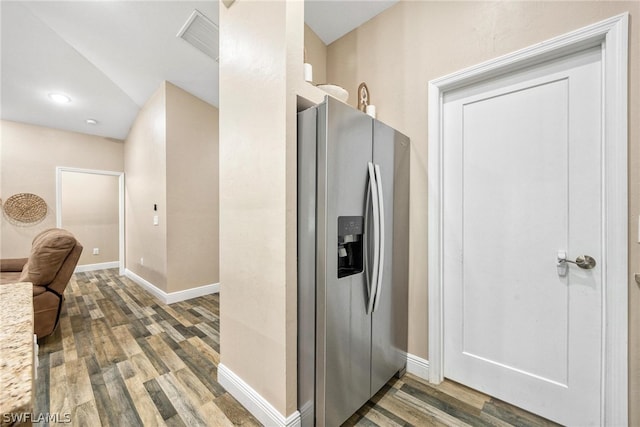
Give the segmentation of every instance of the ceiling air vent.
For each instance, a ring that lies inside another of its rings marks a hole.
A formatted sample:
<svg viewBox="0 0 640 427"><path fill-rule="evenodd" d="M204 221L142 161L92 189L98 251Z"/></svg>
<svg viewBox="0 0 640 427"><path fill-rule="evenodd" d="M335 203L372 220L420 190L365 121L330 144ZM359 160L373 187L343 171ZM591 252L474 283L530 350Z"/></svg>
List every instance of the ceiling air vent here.
<svg viewBox="0 0 640 427"><path fill-rule="evenodd" d="M211 58L217 61L219 52L219 33L218 26L198 10L194 10L176 36L181 38Z"/></svg>

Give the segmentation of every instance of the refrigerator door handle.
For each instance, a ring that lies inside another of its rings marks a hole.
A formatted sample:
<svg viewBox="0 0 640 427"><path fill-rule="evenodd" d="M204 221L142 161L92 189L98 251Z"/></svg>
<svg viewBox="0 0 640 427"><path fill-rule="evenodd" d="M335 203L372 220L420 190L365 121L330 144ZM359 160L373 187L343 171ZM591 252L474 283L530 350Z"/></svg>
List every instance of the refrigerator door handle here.
<svg viewBox="0 0 640 427"><path fill-rule="evenodd" d="M368 314L372 312L374 302L378 285L378 274L380 249L379 245L380 233L379 203L375 171L373 163L369 162L368 164L369 184L369 190L367 198L371 196L372 203L373 221L373 267L370 273L368 269L368 258L366 263L369 292L369 299L366 313ZM367 245L364 249L367 253L369 249ZM368 230L365 228L365 236ZM368 205L367 207L367 214L368 212Z"/></svg>
<svg viewBox="0 0 640 427"><path fill-rule="evenodd" d="M373 309L374 312L379 305L380 296L382 292L383 272L385 248L385 226L384 205L381 172L380 167L377 163L375 166L376 184L378 199L379 215L379 264L377 276L377 287L375 293L375 299Z"/></svg>
<svg viewBox="0 0 640 427"><path fill-rule="evenodd" d="M367 188L367 192L365 205L364 228L363 246L364 248L364 265L365 275L367 287L367 298L371 298L372 290L372 274L370 270L369 263L369 239L368 235L369 225L369 212L371 201L371 182L372 181L368 180Z"/></svg>

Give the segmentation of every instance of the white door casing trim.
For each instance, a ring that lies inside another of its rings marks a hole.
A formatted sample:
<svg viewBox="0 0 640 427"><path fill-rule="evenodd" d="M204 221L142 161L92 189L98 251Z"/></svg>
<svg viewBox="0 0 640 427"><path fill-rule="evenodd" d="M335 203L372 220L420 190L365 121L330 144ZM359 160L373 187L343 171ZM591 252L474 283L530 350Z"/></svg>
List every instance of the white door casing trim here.
<svg viewBox="0 0 640 427"><path fill-rule="evenodd" d="M429 82L428 147L428 237L429 382L438 383L444 379L444 367L443 244L443 139L443 105L445 93L471 84L480 82L580 51L586 48L600 45L602 50L603 70L603 162L602 166L603 210L603 308L602 315L603 323L601 410L601 425L628 425L628 419L628 223L627 157L628 37L628 12L617 16Z"/></svg>
<svg viewBox="0 0 640 427"><path fill-rule="evenodd" d="M124 192L124 172L88 169L69 167L56 167L56 227L62 228L62 172L70 172L102 175L113 176L117 176L119 180L119 193L118 197L119 209L119 270L119 275L124 275L125 265L125 231Z"/></svg>

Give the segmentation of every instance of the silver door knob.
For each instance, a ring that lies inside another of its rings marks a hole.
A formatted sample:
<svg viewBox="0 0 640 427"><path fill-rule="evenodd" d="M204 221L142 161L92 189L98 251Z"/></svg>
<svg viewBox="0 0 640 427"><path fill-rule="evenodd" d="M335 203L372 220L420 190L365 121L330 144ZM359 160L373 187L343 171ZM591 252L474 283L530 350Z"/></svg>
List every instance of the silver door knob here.
<svg viewBox="0 0 640 427"><path fill-rule="evenodd" d="M577 257L575 261L566 258L566 254L562 253L558 253L558 264L559 266L564 263L570 263L574 264L583 269L593 269L596 265L596 260L592 257L588 255L582 255Z"/></svg>

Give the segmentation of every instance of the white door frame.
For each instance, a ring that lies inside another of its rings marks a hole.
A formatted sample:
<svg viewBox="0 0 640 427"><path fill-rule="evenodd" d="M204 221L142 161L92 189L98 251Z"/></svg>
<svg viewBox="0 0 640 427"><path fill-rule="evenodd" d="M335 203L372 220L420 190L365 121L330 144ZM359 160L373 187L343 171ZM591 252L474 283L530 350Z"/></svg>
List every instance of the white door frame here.
<svg viewBox="0 0 640 427"><path fill-rule="evenodd" d="M124 220L125 216L124 209L124 172L87 169L69 167L56 167L56 227L62 228L62 172L70 172L92 174L112 176L117 176L119 184L119 193L118 197L119 209L119 262L119 274L124 275L125 266L124 264L125 242L125 237Z"/></svg>
<svg viewBox="0 0 640 427"><path fill-rule="evenodd" d="M586 48L600 45L602 50L603 76L603 142L602 171L603 205L602 212L604 223L602 239L603 245L603 310L601 314L603 321L601 411L601 425L628 425L628 343L628 257L627 122L628 12L592 25L429 82L428 205L428 238L429 382L438 383L444 379L443 264L443 217L442 213L444 192L443 181L443 108L444 96L447 92L580 51Z"/></svg>

